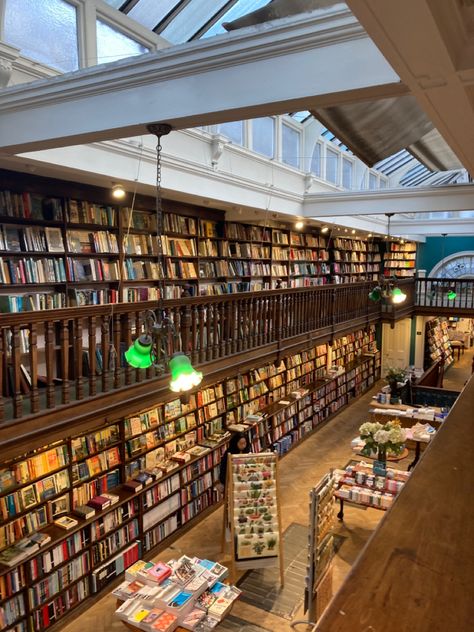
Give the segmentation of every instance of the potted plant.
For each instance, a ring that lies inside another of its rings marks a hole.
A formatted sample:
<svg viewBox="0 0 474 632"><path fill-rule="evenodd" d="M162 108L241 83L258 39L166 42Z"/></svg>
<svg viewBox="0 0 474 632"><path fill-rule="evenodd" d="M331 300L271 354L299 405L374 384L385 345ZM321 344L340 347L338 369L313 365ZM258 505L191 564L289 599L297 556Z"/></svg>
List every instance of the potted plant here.
<svg viewBox="0 0 474 632"><path fill-rule="evenodd" d="M407 374L405 370L397 367L389 367L385 376L385 378L388 383L390 387L391 393L391 399L399 399L400 390L399 383L404 383L406 379Z"/></svg>

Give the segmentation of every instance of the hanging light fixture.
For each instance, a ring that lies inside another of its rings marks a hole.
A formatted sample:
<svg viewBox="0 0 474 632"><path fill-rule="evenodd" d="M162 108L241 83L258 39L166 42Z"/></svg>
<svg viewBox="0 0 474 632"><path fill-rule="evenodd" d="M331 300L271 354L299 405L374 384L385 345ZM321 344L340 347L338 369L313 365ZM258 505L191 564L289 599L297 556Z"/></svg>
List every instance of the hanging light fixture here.
<svg viewBox="0 0 474 632"><path fill-rule="evenodd" d="M122 185L118 184L114 184L112 187L112 195L115 199L120 200L125 198L126 193Z"/></svg>
<svg viewBox="0 0 474 632"><path fill-rule="evenodd" d="M396 278L392 279L393 280L384 278L380 280L376 286L369 292L368 297L371 301L376 302L383 301L395 304L401 304L406 300L407 296L400 287L395 284ZM386 240L389 244L390 241L390 224L391 218L395 213L386 213L388 220Z"/></svg>
<svg viewBox="0 0 474 632"><path fill-rule="evenodd" d="M171 374L170 389L174 392L186 392L199 385L203 378L202 372L196 371L193 367L189 358L179 349L180 341L173 322L166 313L164 306L165 284L164 280L165 262L162 243L163 229L163 220L161 178L161 137L170 133L172 127L166 124L152 124L147 127L148 131L157 137L156 195L155 204L157 239L157 254L159 274L158 287L158 304L155 310L148 310L143 317L145 331L136 339L125 353L126 360L133 368L145 369L152 366L164 373L169 370Z"/></svg>

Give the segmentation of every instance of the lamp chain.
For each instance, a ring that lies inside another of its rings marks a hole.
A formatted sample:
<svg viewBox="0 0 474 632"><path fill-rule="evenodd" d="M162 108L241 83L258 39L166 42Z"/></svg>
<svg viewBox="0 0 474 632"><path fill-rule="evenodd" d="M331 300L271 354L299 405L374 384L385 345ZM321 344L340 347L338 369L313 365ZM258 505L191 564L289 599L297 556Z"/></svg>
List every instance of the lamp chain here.
<svg viewBox="0 0 474 632"><path fill-rule="evenodd" d="M173 128L167 124L151 124L147 126L148 131L157 137L156 154L157 154L156 167L156 180L155 207L157 230L157 255L159 266L159 278L158 287L159 291L158 310L158 318L161 322L163 315L163 305L165 290L165 265L162 240L164 231L163 219L162 196L162 146L161 142L162 136L169 134Z"/></svg>

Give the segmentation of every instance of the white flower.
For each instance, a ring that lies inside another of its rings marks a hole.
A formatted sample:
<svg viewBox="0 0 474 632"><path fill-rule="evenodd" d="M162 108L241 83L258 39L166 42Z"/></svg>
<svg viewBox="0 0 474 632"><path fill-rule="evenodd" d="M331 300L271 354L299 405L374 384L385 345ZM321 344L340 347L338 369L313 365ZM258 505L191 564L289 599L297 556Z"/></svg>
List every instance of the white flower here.
<svg viewBox="0 0 474 632"><path fill-rule="evenodd" d="M383 430L381 429L376 432L374 436L374 440L379 444L384 444L388 443L390 435L389 431Z"/></svg>
<svg viewBox="0 0 474 632"><path fill-rule="evenodd" d="M363 436L368 436L373 435L378 431L382 429L382 425L380 423L376 422L374 423L370 422L366 422L360 426L359 431L360 435Z"/></svg>
<svg viewBox="0 0 474 632"><path fill-rule="evenodd" d="M389 432L389 441L394 444L400 443L404 442L406 438L406 434L404 430L400 427L398 426L394 426Z"/></svg>

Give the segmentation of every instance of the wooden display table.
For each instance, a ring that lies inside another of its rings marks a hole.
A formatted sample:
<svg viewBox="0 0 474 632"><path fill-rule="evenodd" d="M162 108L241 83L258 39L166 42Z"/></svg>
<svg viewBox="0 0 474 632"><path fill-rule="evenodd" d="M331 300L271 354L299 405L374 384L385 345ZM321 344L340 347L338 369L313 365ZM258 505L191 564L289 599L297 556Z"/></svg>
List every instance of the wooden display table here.
<svg viewBox="0 0 474 632"><path fill-rule="evenodd" d="M465 350L465 343L459 340L451 340L450 342L453 350L453 354L454 356L454 351L457 351L457 358L459 362L461 353L461 351L463 355Z"/></svg>
<svg viewBox="0 0 474 632"><path fill-rule="evenodd" d="M399 421L401 426L405 428L409 428L413 426L415 422L428 423L438 429L442 424L442 420L438 418L429 419L422 416L423 411L429 410L437 414L441 414L442 408L433 406L421 408L416 408L412 406L403 404L382 404L374 400L369 405L369 414L374 417L374 421L378 421L382 423L390 417L396 417ZM384 411L391 411L389 414ZM377 410L383 411L385 412L377 412Z"/></svg>

